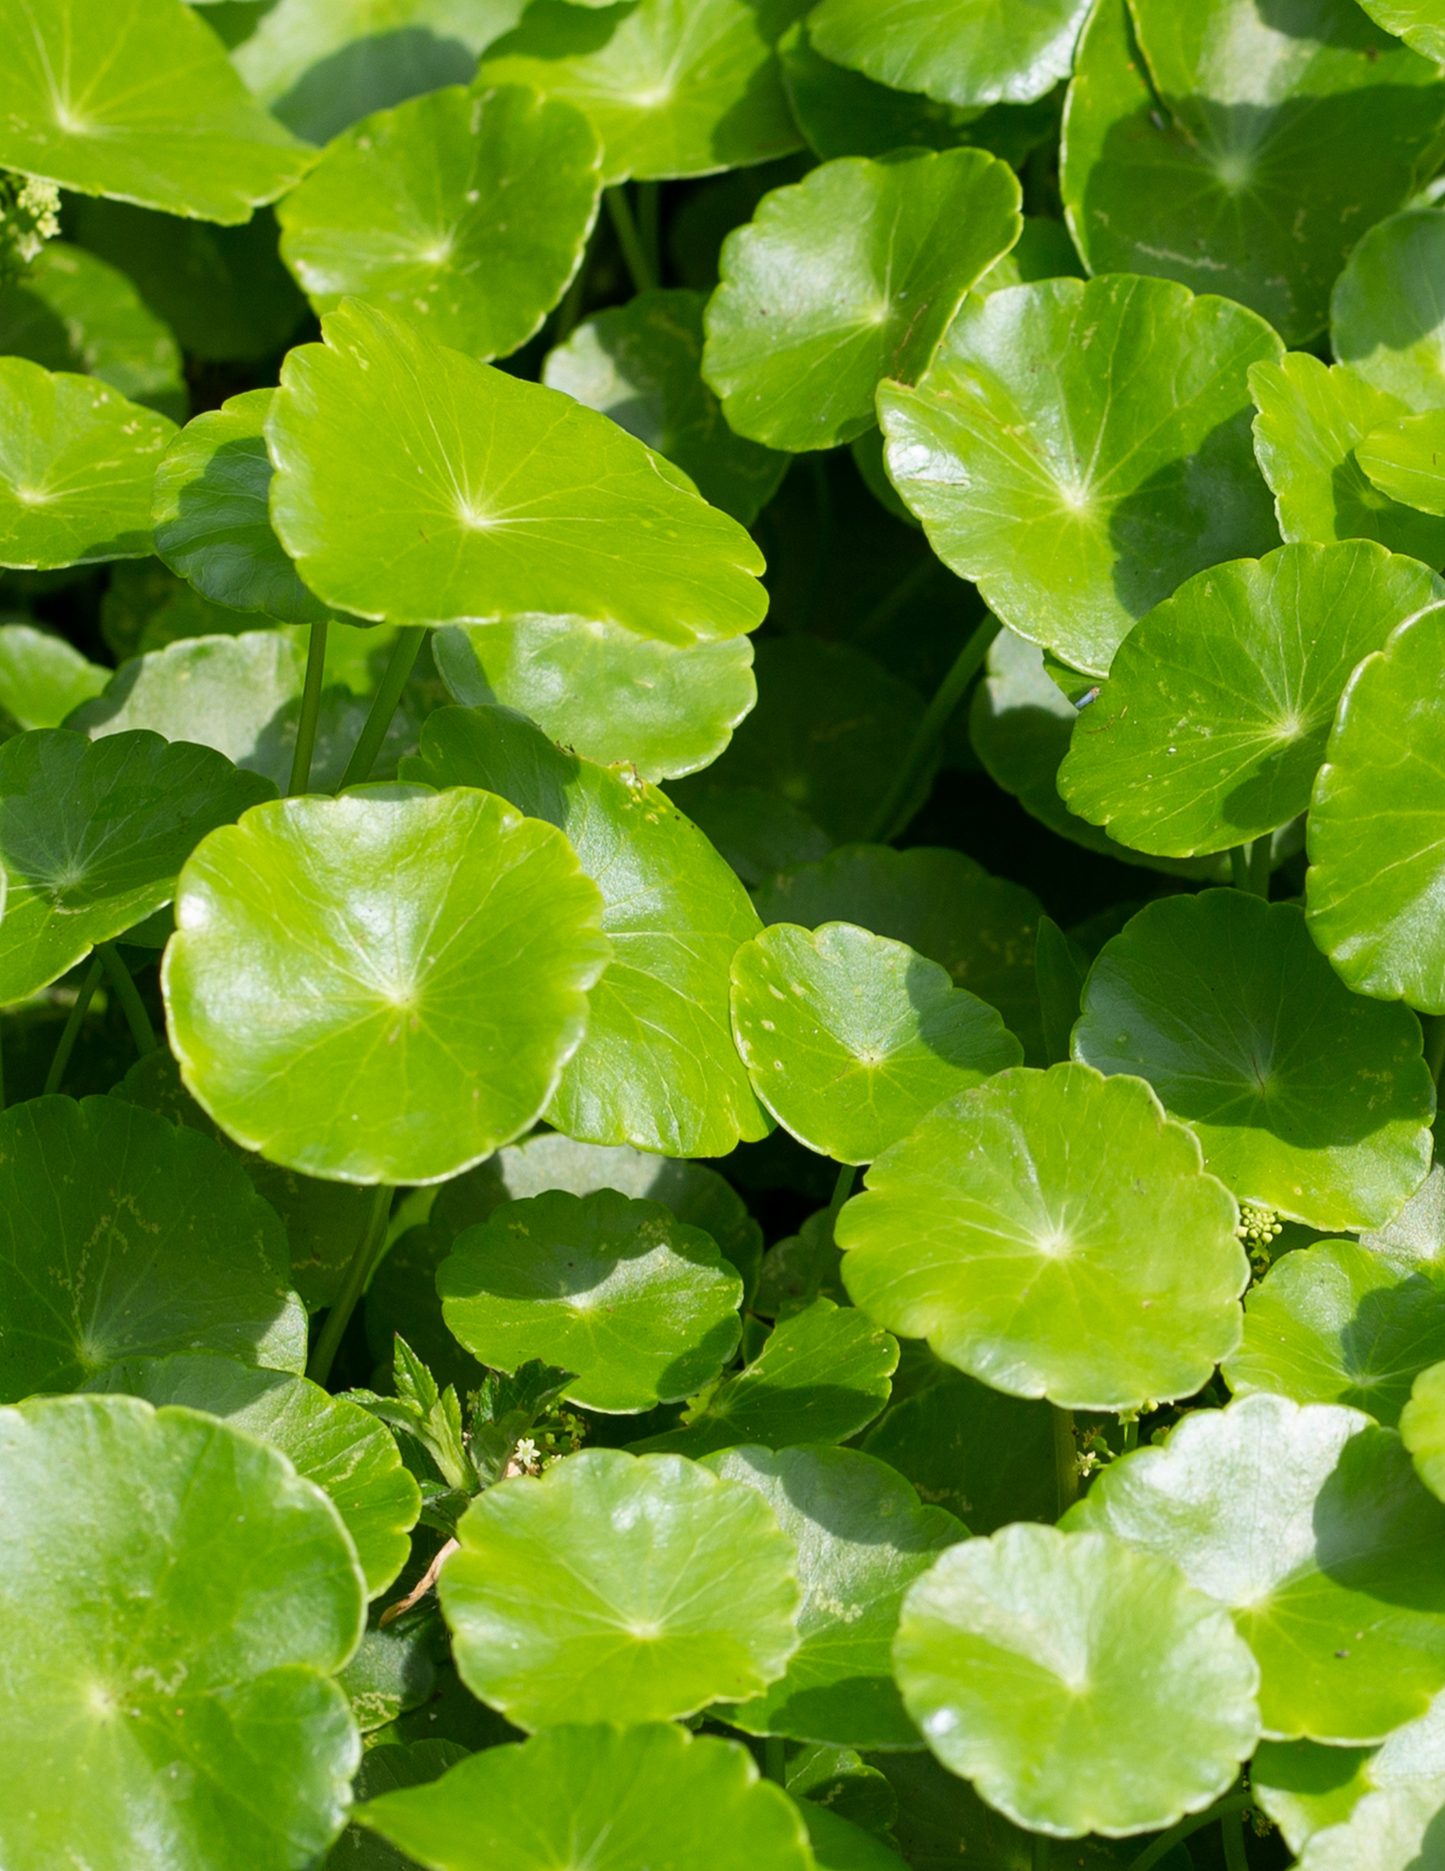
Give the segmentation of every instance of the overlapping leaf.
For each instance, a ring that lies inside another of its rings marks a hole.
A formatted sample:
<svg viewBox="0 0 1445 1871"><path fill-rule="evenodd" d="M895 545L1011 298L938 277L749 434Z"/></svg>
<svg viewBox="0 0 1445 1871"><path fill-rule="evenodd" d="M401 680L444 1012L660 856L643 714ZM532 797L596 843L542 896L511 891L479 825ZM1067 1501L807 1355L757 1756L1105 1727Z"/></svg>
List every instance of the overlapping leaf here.
<svg viewBox="0 0 1445 1871"><path fill-rule="evenodd" d="M1433 516L1445 515L1445 410L1433 409L1384 424L1370 431L1356 453L1360 465L1378 492L1396 502Z"/></svg>
<svg viewBox="0 0 1445 1871"><path fill-rule="evenodd" d="M24 623L0 624L0 706L21 729L57 728L75 708L104 689L112 672L89 661L64 638Z"/></svg>
<svg viewBox="0 0 1445 1871"><path fill-rule="evenodd" d="M1441 360L1441 330L1445 320L1433 283L1445 252L1445 210L1412 209L1378 222L1358 241L1336 283L1331 298L1331 342L1337 358L1376 390L1399 399L1412 411L1445 408L1445 369Z"/></svg>
<svg viewBox="0 0 1445 1871"><path fill-rule="evenodd" d="M902 92L918 92L955 105L989 104L1002 100L1021 102L1042 96L1070 73L1074 43L1088 8L1087 0L1042 0L1021 17L995 0L874 0L822 0L809 17L809 30L821 54Z"/></svg>

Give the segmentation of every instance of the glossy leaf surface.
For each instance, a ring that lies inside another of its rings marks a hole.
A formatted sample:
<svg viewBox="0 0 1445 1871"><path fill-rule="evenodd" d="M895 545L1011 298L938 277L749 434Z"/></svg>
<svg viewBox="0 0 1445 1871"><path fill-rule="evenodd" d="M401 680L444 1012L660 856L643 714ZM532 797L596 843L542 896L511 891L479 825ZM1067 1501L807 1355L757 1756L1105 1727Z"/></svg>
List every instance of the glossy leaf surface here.
<svg viewBox="0 0 1445 1871"><path fill-rule="evenodd" d="M946 970L907 947L846 923L827 923L814 934L790 924L775 925L739 949L732 963L734 1034L758 1094L779 1122L810 1149L844 1162L867 1162L901 1139L937 1104L1022 1059L1022 1047L987 1003L952 985Z"/></svg>
<svg viewBox="0 0 1445 1871"><path fill-rule="evenodd" d="M591 993L588 1029L547 1110L550 1123L591 1143L624 1143L670 1155L726 1154L740 1137L761 1137L768 1125L730 1040L728 967L738 946L756 932L758 922L741 886L700 833L657 792L623 770L608 770L558 750L537 728L502 709L440 710L426 722L420 755L405 764L405 775L441 786L484 786L531 815L560 827L603 898L602 927L611 944L612 964Z"/></svg>
<svg viewBox="0 0 1445 1871"><path fill-rule="evenodd" d="M884 0L883 5L861 0L822 0L809 17L809 30L819 51L826 57L903 92L918 92L955 105L990 104L1002 100L1021 102L1041 96L1070 73L1074 42L1088 9L1087 0L1037 0L1021 15L993 0Z"/></svg>
<svg viewBox="0 0 1445 1871"><path fill-rule="evenodd" d="M1445 369L1441 355L1442 328L1445 320L1433 283L1445 251L1445 210L1419 208L1400 213L1372 226L1359 242L1334 287L1331 302L1331 340L1336 356L1375 389L1398 398L1414 412L1445 407Z"/></svg>
<svg viewBox="0 0 1445 1871"><path fill-rule="evenodd" d="M1432 1363L1415 1377L1410 1395L1401 1412L1400 1425L1402 1439L1411 1456L1420 1479L1439 1498L1445 1501L1445 1361Z"/></svg>
<svg viewBox="0 0 1445 1871"><path fill-rule="evenodd" d="M1051 1528L1018 1526L953 1547L908 1593L895 1646L895 1667L906 1704L935 1752L952 1771L972 1780L989 1803L1031 1830L1069 1839L1093 1831L1116 1837L1167 1826L1224 1793L1258 1738L1257 1667L1220 1609L1165 1561L1098 1534L1067 1535Z"/></svg>
<svg viewBox="0 0 1445 1871"><path fill-rule="evenodd" d="M344 1820L360 1749L344 1696L329 1679L357 1644L363 1621L364 1589L350 1542L330 1501L275 1452L223 1424L182 1409L158 1412L129 1397L43 1399L0 1415L0 1604L15 1642L0 1693L0 1728L12 1769L0 1791L0 1847L16 1871L40 1871L55 1864L55 1841L98 1871L121 1871L140 1862L136 1848L179 1871L287 1871L325 1848Z"/></svg>
<svg viewBox="0 0 1445 1871"><path fill-rule="evenodd" d="M1445 515L1445 411L1433 409L1373 429L1358 449L1358 462L1376 489L1390 499L1433 516Z"/></svg>
<svg viewBox="0 0 1445 1871"><path fill-rule="evenodd" d="M23 623L0 624L0 705L21 729L57 728L72 710L104 688L112 672L89 661L62 637Z"/></svg>
<svg viewBox="0 0 1445 1871"><path fill-rule="evenodd" d="M535 332L574 272L597 209L600 148L587 120L571 106L514 85L472 92L453 85L363 120L341 136L280 209L283 256L318 313L330 312L349 294L421 325L432 339L482 360L509 354Z"/></svg>
<svg viewBox="0 0 1445 1871"><path fill-rule="evenodd" d="M1407 1010L1349 994L1311 941L1300 909L1231 890L1168 898L1148 906L1102 949L1084 989L1083 1015L1073 1034L1074 1056L1107 1073L1127 1073L1150 1082L1169 1114L1190 1124L1201 1141L1207 1167L1243 1201L1269 1207L1321 1229L1357 1229L1388 1222L1423 1181L1430 1165L1433 1104L1429 1070L1419 1052L1419 1024Z"/></svg>
<svg viewBox="0 0 1445 1871"><path fill-rule="evenodd" d="M679 1222L661 1203L634 1201L610 1189L582 1196L556 1191L504 1205L489 1220L463 1232L437 1275L445 1321L464 1346L486 1366L510 1371L532 1358L576 1374L565 1392L572 1401L600 1411L640 1411L687 1396L714 1380L737 1348L742 1281L703 1231Z"/></svg>
<svg viewBox="0 0 1445 1871"><path fill-rule="evenodd" d="M1065 1407L1122 1410L1147 1400L1191 1395L1238 1342L1247 1263L1234 1233L1235 1204L1222 1185L1204 1173L1193 1135L1168 1121L1149 1089L1135 1078L1103 1079L1087 1068L1065 1065L1043 1072L1017 1067L939 1107L868 1170L865 1193L844 1206L837 1227L847 1289L857 1304L901 1335L927 1338L937 1355L983 1381L1019 1396L1045 1396Z"/></svg>
<svg viewBox="0 0 1445 1871"><path fill-rule="evenodd" d="M885 384L878 397L889 475L949 568L976 581L986 604L1005 624L1082 670L1101 675L1134 622L1191 574L1223 559L1259 552L1274 544L1274 518L1250 448L1248 367L1280 356L1279 342L1261 319L1225 299L1194 297L1170 282L1116 277L1090 281L1056 280L994 293L962 307L916 388Z"/></svg>
<svg viewBox="0 0 1445 1871"><path fill-rule="evenodd" d="M799 183L766 196L750 224L728 236L721 257L721 283L709 303L703 369L733 429L773 447L795 451L833 447L873 427L875 388L884 377L912 382L921 374L968 289L1016 242L1020 228L1020 187L1010 167L980 150L894 152L885 162L846 158L820 166Z"/></svg>
<svg viewBox="0 0 1445 1871"><path fill-rule="evenodd" d="M442 1571L441 1597L463 1679L474 1693L529 1730L585 1718L638 1723L684 1715L719 1700L744 1698L781 1676L799 1641L792 1621L799 1602L794 1548L756 1492L675 1456L632 1457L616 1450L591 1450L553 1466L541 1478L506 1481L479 1496L458 1527L461 1549Z"/></svg>
<svg viewBox="0 0 1445 1871"><path fill-rule="evenodd" d="M237 1142L304 1173L353 1182L442 1180L479 1159L532 1124L587 1027L586 994L608 959L597 894L558 833L469 788L436 795L409 788L280 801L201 845L177 886L177 933L167 949L162 977L172 1040L188 1089Z"/></svg>
<svg viewBox="0 0 1445 1871"><path fill-rule="evenodd" d="M591 409L441 347L378 309L357 302L327 316L324 344L291 351L267 425L267 442L278 470L271 494L272 522L305 583L326 602L377 621L478 621L523 612L594 616L676 644L739 635L759 623L767 600L755 580L763 561L742 529L681 485L646 448Z"/></svg>

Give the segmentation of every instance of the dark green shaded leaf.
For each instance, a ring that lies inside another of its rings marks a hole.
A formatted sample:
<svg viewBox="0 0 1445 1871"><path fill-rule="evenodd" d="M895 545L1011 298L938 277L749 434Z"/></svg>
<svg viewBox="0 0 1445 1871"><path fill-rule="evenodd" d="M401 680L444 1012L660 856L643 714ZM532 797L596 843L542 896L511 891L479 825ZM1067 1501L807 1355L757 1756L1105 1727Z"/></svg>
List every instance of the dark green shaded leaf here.
<svg viewBox="0 0 1445 1871"><path fill-rule="evenodd" d="M1445 370L1441 361L1442 309L1433 283L1445 254L1445 209L1412 209L1372 225L1355 247L1331 297L1331 341L1336 356L1376 390L1401 400L1411 411L1445 408Z"/></svg>

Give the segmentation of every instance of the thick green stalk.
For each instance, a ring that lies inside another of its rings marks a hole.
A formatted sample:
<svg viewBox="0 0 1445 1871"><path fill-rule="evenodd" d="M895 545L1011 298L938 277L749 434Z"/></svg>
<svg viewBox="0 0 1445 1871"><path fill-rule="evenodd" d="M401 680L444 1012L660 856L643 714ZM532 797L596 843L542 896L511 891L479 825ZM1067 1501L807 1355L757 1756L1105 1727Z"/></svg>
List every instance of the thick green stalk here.
<svg viewBox="0 0 1445 1871"><path fill-rule="evenodd" d="M361 733L337 791L365 782L381 749L397 705L427 631L427 626L405 626L399 633L389 662Z"/></svg>
<svg viewBox="0 0 1445 1871"><path fill-rule="evenodd" d="M329 622L322 620L310 626L307 667L288 791L290 797L309 791L311 768L317 734Z"/></svg>
<svg viewBox="0 0 1445 1871"><path fill-rule="evenodd" d="M1272 838L1267 834L1253 841L1249 857L1249 888L1255 894L1268 899L1270 888L1272 849Z"/></svg>
<svg viewBox="0 0 1445 1871"><path fill-rule="evenodd" d="M840 1167L827 1211L827 1232L829 1240L833 1239L837 1218L843 1206L851 1193L857 1172L855 1165L845 1164Z"/></svg>
<svg viewBox="0 0 1445 1871"><path fill-rule="evenodd" d="M1053 1405L1052 1410L1058 1505L1059 1518L1063 1515L1078 1497L1078 1467L1073 1415L1071 1411Z"/></svg>
<svg viewBox="0 0 1445 1871"><path fill-rule="evenodd" d="M78 991L55 1052L43 1086L43 1094L57 1093L85 1017L104 970L104 963L98 956L93 962Z"/></svg>
<svg viewBox="0 0 1445 1871"><path fill-rule="evenodd" d="M908 819L899 817L959 701L983 663L1001 624L990 615L970 635L936 692L864 836L867 842L889 841L904 829Z"/></svg>
<svg viewBox="0 0 1445 1871"><path fill-rule="evenodd" d="M1125 1454L1137 1448L1138 1440L1139 1422L1137 1415L1123 1420L1123 1446Z"/></svg>
<svg viewBox="0 0 1445 1871"><path fill-rule="evenodd" d="M636 184L637 204L637 221L639 236L651 275L656 285L661 285L662 279L660 228L660 185L655 181L641 181Z"/></svg>
<svg viewBox="0 0 1445 1871"><path fill-rule="evenodd" d="M1250 1871L1245 1845L1242 1810L1235 1810L1221 1816L1221 1834L1226 1871Z"/></svg>
<svg viewBox="0 0 1445 1871"><path fill-rule="evenodd" d="M1128 1866L1128 1871L1149 1871L1179 1843L1196 1831L1232 1813L1241 1813L1253 1805L1251 1794L1235 1791L1202 1812L1188 1816L1152 1841Z"/></svg>
<svg viewBox="0 0 1445 1871"><path fill-rule="evenodd" d="M307 1366L307 1376L314 1382L324 1386L328 1379L335 1356L355 1308L365 1291L385 1243L387 1222L393 1193L391 1184L378 1184L374 1193L373 1209L366 1230L353 1253L344 1274L342 1284L330 1309Z"/></svg>
<svg viewBox="0 0 1445 1871"><path fill-rule="evenodd" d="M764 1739L764 1771L767 1778L780 1786L786 1786L786 1746L784 1738L769 1736Z"/></svg>
<svg viewBox="0 0 1445 1871"><path fill-rule="evenodd" d="M128 969L112 942L97 943L96 952L101 958L110 977L138 1050L143 1056L156 1048L156 1039L151 1022Z"/></svg>
<svg viewBox="0 0 1445 1871"><path fill-rule="evenodd" d="M1246 891L1249 889L1249 867L1247 846L1231 847L1228 854L1231 868L1231 883L1234 888Z"/></svg>
<svg viewBox="0 0 1445 1871"><path fill-rule="evenodd" d="M620 185L606 189L604 196L623 256L637 293L655 290L658 284L624 188Z"/></svg>

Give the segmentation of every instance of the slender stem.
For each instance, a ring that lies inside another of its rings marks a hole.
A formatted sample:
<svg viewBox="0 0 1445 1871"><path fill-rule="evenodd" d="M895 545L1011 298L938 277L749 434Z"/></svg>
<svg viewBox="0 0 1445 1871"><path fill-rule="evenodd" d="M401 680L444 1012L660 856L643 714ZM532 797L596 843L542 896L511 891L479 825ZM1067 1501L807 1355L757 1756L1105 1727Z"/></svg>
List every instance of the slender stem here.
<svg viewBox="0 0 1445 1871"><path fill-rule="evenodd" d="M155 1050L156 1040L151 1022L128 969L112 942L96 944L96 952L100 956L111 979L139 1052L143 1055Z"/></svg>
<svg viewBox="0 0 1445 1871"><path fill-rule="evenodd" d="M767 1736L764 1741L764 1770L766 1778L781 1786L786 1785L786 1745L783 1737Z"/></svg>
<svg viewBox="0 0 1445 1871"><path fill-rule="evenodd" d="M1244 1792L1230 1794L1202 1812L1188 1816L1153 1840L1127 1867L1127 1871L1149 1871L1179 1843L1195 1832L1228 1814L1247 1810L1252 1803L1251 1795Z"/></svg>
<svg viewBox="0 0 1445 1871"><path fill-rule="evenodd" d="M873 607L853 634L853 641L860 644L885 627L942 567L940 561L930 552Z"/></svg>
<svg viewBox="0 0 1445 1871"><path fill-rule="evenodd" d="M317 734L329 622L323 619L310 625L307 667L288 791L290 797L309 791L311 768Z"/></svg>
<svg viewBox="0 0 1445 1871"><path fill-rule="evenodd" d="M1229 854L1231 870L1231 883L1234 888L1246 891L1249 889L1249 867L1247 846L1230 847Z"/></svg>
<svg viewBox="0 0 1445 1871"><path fill-rule="evenodd" d="M96 957L78 991L59 1041L43 1086L43 1094L52 1094L58 1091L83 1022L104 971L104 962Z"/></svg>
<svg viewBox="0 0 1445 1871"><path fill-rule="evenodd" d="M833 1239L837 1218L852 1190L857 1171L855 1165L845 1164L840 1167L827 1212L827 1232L829 1240Z"/></svg>
<svg viewBox="0 0 1445 1871"><path fill-rule="evenodd" d="M1123 1445L1125 1454L1137 1448L1138 1444L1139 1421L1137 1415L1123 1420Z"/></svg>
<svg viewBox="0 0 1445 1871"><path fill-rule="evenodd" d="M1268 899L1270 888L1272 849L1272 838L1266 834L1253 841L1250 849L1248 886L1252 893Z"/></svg>
<svg viewBox="0 0 1445 1871"><path fill-rule="evenodd" d="M1049 1871L1052 1847L1052 1839L1046 1835L1036 1833L1032 1835L1031 1850L1031 1871Z"/></svg>
<svg viewBox="0 0 1445 1871"><path fill-rule="evenodd" d="M948 671L927 710L865 834L865 842L889 841L905 827L908 816L900 817L951 715L980 667L1001 626L996 618L988 616L971 634Z"/></svg>
<svg viewBox="0 0 1445 1871"><path fill-rule="evenodd" d="M656 290L657 282L624 189L621 185L605 190L605 197L614 229L636 293Z"/></svg>
<svg viewBox="0 0 1445 1871"><path fill-rule="evenodd" d="M366 781L380 751L397 705L427 631L427 625L402 627L365 723L337 791Z"/></svg>
<svg viewBox="0 0 1445 1871"><path fill-rule="evenodd" d="M1078 1497L1078 1466L1073 1414L1071 1410L1052 1406L1058 1506L1059 1517L1063 1515Z"/></svg>
<svg viewBox="0 0 1445 1871"><path fill-rule="evenodd" d="M336 1353L357 1304L364 1293L384 1242L393 1189L391 1185L382 1183L376 1186L372 1211L367 1228L352 1255L344 1274L342 1284L330 1309L309 1361L306 1374L313 1382L323 1385L327 1382Z"/></svg>
<svg viewBox="0 0 1445 1871"><path fill-rule="evenodd" d="M1445 1066L1445 1015L1425 1016L1424 1057L1438 1088L1442 1070Z"/></svg>
<svg viewBox="0 0 1445 1871"><path fill-rule="evenodd" d="M1242 1810L1235 1810L1221 1816L1221 1833L1226 1871L1249 1871L1248 1859L1245 1844Z"/></svg>
<svg viewBox="0 0 1445 1871"><path fill-rule="evenodd" d="M641 181L636 184L637 196L637 220L640 239L654 282L660 286L662 277L660 238L660 189L657 181Z"/></svg>

